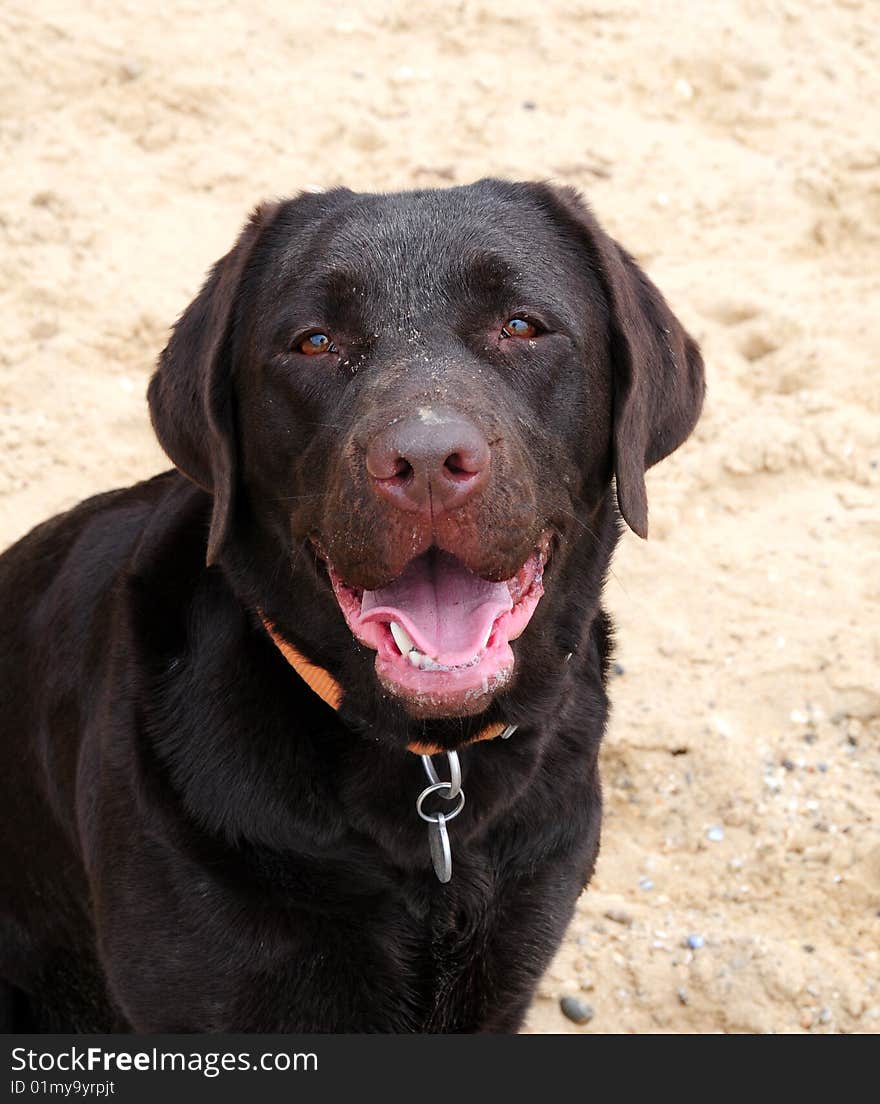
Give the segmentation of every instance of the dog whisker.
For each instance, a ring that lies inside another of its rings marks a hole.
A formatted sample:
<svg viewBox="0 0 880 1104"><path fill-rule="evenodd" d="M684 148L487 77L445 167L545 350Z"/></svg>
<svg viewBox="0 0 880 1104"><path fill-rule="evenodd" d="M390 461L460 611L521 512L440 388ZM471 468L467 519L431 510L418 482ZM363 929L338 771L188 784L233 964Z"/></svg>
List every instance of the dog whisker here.
<svg viewBox="0 0 880 1104"><path fill-rule="evenodd" d="M299 501L309 499L325 497L324 493L318 492L317 493L293 495L289 496L277 496L272 500L279 502Z"/></svg>

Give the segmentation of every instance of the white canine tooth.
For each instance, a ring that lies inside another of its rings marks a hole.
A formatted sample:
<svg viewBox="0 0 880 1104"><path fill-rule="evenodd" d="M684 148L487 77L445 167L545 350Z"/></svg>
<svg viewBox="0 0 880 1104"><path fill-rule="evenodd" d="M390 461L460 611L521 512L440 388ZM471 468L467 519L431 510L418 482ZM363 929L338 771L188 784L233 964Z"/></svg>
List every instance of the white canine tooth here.
<svg viewBox="0 0 880 1104"><path fill-rule="evenodd" d="M414 643L405 630L398 623L391 621L389 626L392 636L402 655L406 655L414 649Z"/></svg>
<svg viewBox="0 0 880 1104"><path fill-rule="evenodd" d="M494 627L494 623L490 624L482 641L478 650L481 651L485 649L491 636Z"/></svg>
<svg viewBox="0 0 880 1104"><path fill-rule="evenodd" d="M418 668L422 665L420 661L426 658L419 652L413 648L407 652L409 661L414 667Z"/></svg>

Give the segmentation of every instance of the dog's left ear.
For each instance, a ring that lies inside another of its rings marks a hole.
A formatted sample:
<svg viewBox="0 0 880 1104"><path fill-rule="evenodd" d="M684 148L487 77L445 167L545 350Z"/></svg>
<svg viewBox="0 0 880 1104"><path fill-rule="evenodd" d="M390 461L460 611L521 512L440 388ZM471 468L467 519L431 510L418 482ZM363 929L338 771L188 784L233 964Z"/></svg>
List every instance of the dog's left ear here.
<svg viewBox="0 0 880 1104"><path fill-rule="evenodd" d="M590 262L600 280L609 306L614 405L613 432L614 468L619 509L630 528L644 539L648 532L648 508L644 471L679 447L693 430L701 411L705 388L703 362L697 345L670 310L659 290L640 269L631 256L603 231L585 203L573 189L540 186L546 200L576 226L587 249Z"/></svg>
<svg viewBox="0 0 880 1104"><path fill-rule="evenodd" d="M180 471L192 481L213 494L214 500L207 549L207 564L215 562L227 534L231 518L234 490L235 442L234 414L232 401L230 348L236 301L241 278L260 235L278 211L280 205L268 204L256 208L231 251L214 265L202 289L177 322L148 387L148 397L153 427L162 447Z"/></svg>

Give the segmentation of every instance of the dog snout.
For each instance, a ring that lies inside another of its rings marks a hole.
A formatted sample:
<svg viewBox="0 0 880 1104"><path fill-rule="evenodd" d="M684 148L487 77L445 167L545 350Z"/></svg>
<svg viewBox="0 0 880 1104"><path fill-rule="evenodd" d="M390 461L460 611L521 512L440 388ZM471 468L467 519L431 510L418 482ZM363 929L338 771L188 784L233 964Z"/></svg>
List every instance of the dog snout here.
<svg viewBox="0 0 880 1104"><path fill-rule="evenodd" d="M371 439L366 450L366 467L377 495L399 509L426 514L434 514L458 508L485 486L489 475L490 447L483 434L473 422L459 413L426 408L397 421Z"/></svg>

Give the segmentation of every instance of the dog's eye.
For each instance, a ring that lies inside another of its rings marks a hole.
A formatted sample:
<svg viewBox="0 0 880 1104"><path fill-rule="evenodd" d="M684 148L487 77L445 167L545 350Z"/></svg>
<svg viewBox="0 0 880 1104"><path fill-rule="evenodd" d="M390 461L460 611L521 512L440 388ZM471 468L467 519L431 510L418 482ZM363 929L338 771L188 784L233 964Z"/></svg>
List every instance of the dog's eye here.
<svg viewBox="0 0 880 1104"><path fill-rule="evenodd" d="M321 332L315 332L301 339L294 344L295 351L308 355L314 355L332 352L336 352L336 347L333 343L331 338L325 333Z"/></svg>
<svg viewBox="0 0 880 1104"><path fill-rule="evenodd" d="M535 337L538 333L538 327L530 321L520 317L516 317L508 320L501 330L501 336L507 338L514 337L528 339Z"/></svg>

